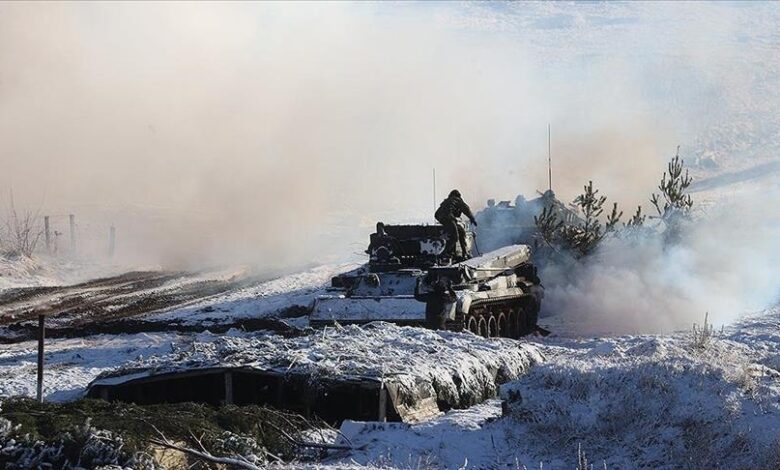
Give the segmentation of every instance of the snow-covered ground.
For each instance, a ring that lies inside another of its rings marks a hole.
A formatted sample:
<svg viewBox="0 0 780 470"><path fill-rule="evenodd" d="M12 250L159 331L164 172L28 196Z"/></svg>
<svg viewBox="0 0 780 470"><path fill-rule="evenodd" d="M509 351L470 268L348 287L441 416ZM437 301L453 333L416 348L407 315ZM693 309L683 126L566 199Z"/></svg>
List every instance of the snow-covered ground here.
<svg viewBox="0 0 780 470"><path fill-rule="evenodd" d="M325 293L325 289L330 286L331 277L360 267L355 263L340 264L319 266L303 272L283 276L222 294L182 307L178 307L146 316L145 319L151 321L174 321L190 324L207 324L230 323L242 319L267 317L279 315L290 309L309 307L316 296Z"/></svg>
<svg viewBox="0 0 780 470"><path fill-rule="evenodd" d="M689 331L667 336L633 336L585 339L551 338L534 341L548 360L523 377L501 388L508 412L503 417L500 401L489 401L466 410L453 411L438 419L417 425L345 423L342 431L357 450L330 460L334 468L351 463L401 468L539 468L575 468L579 447L598 469L606 462L607 468L779 468L780 454L780 307L750 316L714 335L702 348Z"/></svg>
<svg viewBox="0 0 780 470"><path fill-rule="evenodd" d="M518 378L544 359L534 345L507 339L486 340L475 335L397 326L388 323L378 322L361 327L353 325L329 327L305 336L287 338L263 332L229 336L193 342L186 348L177 348L169 354L129 362L119 369L102 374L97 382L116 383L145 376L202 368L225 367L249 367L261 370L273 370L283 373L304 374L315 382L320 378L364 378L378 380L397 386L400 401L414 403L415 396L434 397L440 402L456 408L469 407L495 395L499 384Z"/></svg>
<svg viewBox="0 0 780 470"><path fill-rule="evenodd" d="M189 336L172 333L158 333L150 334L142 333L131 335L103 335L84 338L48 340L46 344L44 383L44 399L51 401L66 401L80 398L89 382L102 372L116 368L119 364L151 355L169 353L176 344L193 341L197 338L206 339L215 337L205 332L202 336ZM0 345L0 397L23 396L34 397L36 392L37 341L29 341L20 343L5 345Z"/></svg>
<svg viewBox="0 0 780 470"><path fill-rule="evenodd" d="M352 464L399 468L513 468L517 465L551 468L574 467L579 446L598 467L604 460L609 468L651 467L656 468L772 468L780 462L777 450L780 430L780 307L745 316L737 323L714 332L709 341L698 341L689 331L669 335L606 337L586 339L555 337L528 340L546 359L524 376L502 387L501 397L506 401L506 415L502 416L501 402L494 399L465 410L454 410L437 419L414 425L391 423L344 423L343 432L356 450L332 456L323 464L337 468ZM162 364L166 359L179 354L185 361L210 356L222 343L252 345L253 334L234 330L226 336L209 334L185 335L166 333L104 336L49 341L47 354L46 397L51 400L68 400L80 397L90 380L121 365ZM0 346L0 396L35 394L35 342ZM402 357L389 357L387 365L372 357L386 350L365 342L364 357L347 347L340 363L358 367L397 367ZM411 328L390 328L409 332L416 347L433 348L445 339L439 334ZM498 344L467 335L447 334L451 341L470 343L486 352ZM308 355L294 348L287 352L288 360L317 361L316 338L302 339L315 345ZM252 356L250 348L233 348L235 354ZM322 368L335 358L321 354Z"/></svg>
<svg viewBox="0 0 780 470"><path fill-rule="evenodd" d="M101 277L116 275L126 271L126 266L92 262L81 260L43 256L36 255L33 259L25 256L9 258L0 255L0 292L7 289L29 287L56 286L73 284ZM148 266L143 269L159 269L159 266Z"/></svg>

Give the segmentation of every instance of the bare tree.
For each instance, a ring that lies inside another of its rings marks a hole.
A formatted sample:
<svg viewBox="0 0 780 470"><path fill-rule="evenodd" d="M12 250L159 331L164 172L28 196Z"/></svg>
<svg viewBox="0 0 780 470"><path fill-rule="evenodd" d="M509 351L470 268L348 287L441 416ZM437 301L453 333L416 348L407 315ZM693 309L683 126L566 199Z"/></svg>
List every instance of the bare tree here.
<svg viewBox="0 0 780 470"><path fill-rule="evenodd" d="M16 209L13 192L10 192L10 201L5 222L5 230L6 234L2 248L3 253L7 256L32 256L43 233L40 222L39 211L33 212L29 210L25 210L21 214Z"/></svg>

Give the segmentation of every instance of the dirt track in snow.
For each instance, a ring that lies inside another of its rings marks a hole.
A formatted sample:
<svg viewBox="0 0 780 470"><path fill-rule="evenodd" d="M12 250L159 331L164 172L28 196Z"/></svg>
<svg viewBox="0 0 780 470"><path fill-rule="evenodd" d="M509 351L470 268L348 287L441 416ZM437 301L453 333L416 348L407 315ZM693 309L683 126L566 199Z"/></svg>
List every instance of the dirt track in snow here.
<svg viewBox="0 0 780 470"><path fill-rule="evenodd" d="M143 329L130 320L152 312L183 305L231 290L240 288L257 280L244 271L229 272L216 276L200 273L157 271L138 271L68 286L17 288L0 292L0 341L16 341L29 338L34 335L38 315L44 314L50 335L55 335L59 332L71 336L81 330L85 333L106 332L122 332Z"/></svg>

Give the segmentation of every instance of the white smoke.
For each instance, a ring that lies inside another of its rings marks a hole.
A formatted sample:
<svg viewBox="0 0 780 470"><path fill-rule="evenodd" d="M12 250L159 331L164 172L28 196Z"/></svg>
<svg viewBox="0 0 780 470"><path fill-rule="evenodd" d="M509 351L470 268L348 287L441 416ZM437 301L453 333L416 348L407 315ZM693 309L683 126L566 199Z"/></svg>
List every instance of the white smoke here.
<svg viewBox="0 0 780 470"><path fill-rule="evenodd" d="M408 4L266 3L7 3L0 6L0 192L12 187L18 204L34 205L43 198L42 214L75 214L85 231L88 221L99 233L102 247L110 224L116 224L118 254L156 259L171 265L196 265L202 262L246 262L283 267L361 251L375 222L433 222L432 169L437 169L438 197L457 186L476 210L486 199L545 187L546 123L555 122L556 188L562 195L577 190L568 184L581 169L597 170L624 195L630 186L647 186L644 171L628 176L636 166L656 166L677 139L666 122L661 124L641 92L625 80L603 81L629 65L606 54L592 61L594 73L570 75L548 67L510 35L455 27L436 13L460 10L454 3L434 8ZM608 103L594 116L594 103ZM630 149L636 160L622 158Z"/></svg>
<svg viewBox="0 0 780 470"><path fill-rule="evenodd" d="M563 315L568 323L577 324L577 334L626 333L659 333L688 328L694 323L702 324L706 312L714 325L727 324L745 312L765 308L780 299L780 213L775 209L780 203L780 190L772 189L764 192L752 191L727 196L697 215L682 233L679 241L665 245L662 236L654 234L638 238L615 237L607 239L594 256L580 263L549 265L541 275L547 287L544 308L547 315Z"/></svg>

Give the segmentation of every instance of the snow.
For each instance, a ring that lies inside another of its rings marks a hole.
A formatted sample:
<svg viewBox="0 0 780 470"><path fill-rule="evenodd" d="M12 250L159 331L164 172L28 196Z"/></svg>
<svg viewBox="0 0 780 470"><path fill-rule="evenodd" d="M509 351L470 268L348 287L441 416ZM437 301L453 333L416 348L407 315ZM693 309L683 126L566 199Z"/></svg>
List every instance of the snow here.
<svg viewBox="0 0 780 470"><path fill-rule="evenodd" d="M716 332L705 349L697 350L688 331L664 336L643 335L584 339L550 337L525 343L508 340L484 340L475 336L380 324L367 327L329 328L306 337L283 339L269 333L230 332L227 336L202 333L197 335L159 334L118 335L48 341L47 348L46 398L53 401L69 400L81 396L87 384L102 372L111 375L123 363L128 371L138 366L155 367L157 371L181 365L238 364L249 363L316 370L322 373L386 376L413 369L442 384L440 393L456 393L446 375L469 372L478 381L481 373L473 368L495 369L518 349L532 350L546 359L502 387L501 395L507 402L507 415L503 417L500 400L492 400L419 424L373 423L345 423L342 430L356 450L330 457L321 465L333 468L364 465L386 468L428 467L457 468L467 463L470 468L537 467L541 461L548 468L575 467L578 445L598 467L605 460L609 468L646 466L675 469L687 461L690 466L744 468L755 462L776 463L773 447L780 438L780 312L780 307L748 315L722 332ZM35 342L0 346L0 396L34 395Z"/></svg>
<svg viewBox="0 0 780 470"><path fill-rule="evenodd" d="M780 355L780 309L773 309L750 316L715 336L703 351L693 347L689 332L666 336L633 336L588 339L548 338L536 343L547 360L516 381L501 386L508 413L504 417L497 399L465 410L457 410L429 422L411 425L376 423L345 423L342 430L356 450L327 461L333 468L354 463L389 468L408 468L410 463L421 462L424 467L449 468L507 468L538 467L541 462L545 468L575 468L578 446L598 468L605 462L608 468L715 468L777 468L780 458L776 450L780 437Z"/></svg>
<svg viewBox="0 0 780 470"><path fill-rule="evenodd" d="M313 322L317 321L326 322L368 322L374 320L414 321L421 322L425 320L425 303L415 299L413 295L397 295L392 297L360 298L352 297L348 298L342 295L318 297L309 319Z"/></svg>
<svg viewBox="0 0 780 470"><path fill-rule="evenodd" d="M402 423L367 423L347 421L341 427L342 438L336 441L341 444L351 443L352 447L364 449L337 461L328 462L335 467L348 463L393 468L462 468L464 464L485 462L496 463L494 456L496 446L492 440L493 434L487 430L493 426L489 423L501 417L501 409L500 400L493 399L464 410L454 410L438 419L413 425Z"/></svg>
<svg viewBox="0 0 780 470"><path fill-rule="evenodd" d="M169 353L131 361L116 370L101 374L95 383L103 384L105 380L127 375L128 379L143 371L152 375L192 369L220 367L249 367L261 370L273 370L294 374L306 374L314 382L320 377L335 378L374 378L392 382L409 392L423 388L426 396L437 396L439 401L455 407L467 407L496 395L500 383L516 379L544 359L535 345L507 339L486 340L470 333L456 333L399 326L378 322L361 327L353 325L329 328L304 336L289 338L266 332L228 336L190 343L186 348L177 348Z"/></svg>
<svg viewBox="0 0 780 470"><path fill-rule="evenodd" d="M354 263L319 266L303 272L279 277L193 303L185 307L178 307L147 316L146 319L152 321L178 321L189 324L202 323L209 324L228 323L241 319L277 316L290 309L301 308L310 308L315 298L319 295L325 294L331 278L339 274L356 269L361 265Z"/></svg>
<svg viewBox="0 0 780 470"><path fill-rule="evenodd" d="M46 343L44 382L44 398L48 401L67 401L76 399L81 397L86 386L101 372L112 369L123 362L147 356L169 352L173 345L193 340L191 336L168 333L150 334L142 333L131 335L102 335L84 338L68 339L49 339ZM36 391L37 341L28 341L16 344L0 345L0 397L22 396L35 397ZM202 334L202 340L211 336Z"/></svg>
<svg viewBox="0 0 780 470"><path fill-rule="evenodd" d="M531 258L531 248L526 245L511 245L498 248L482 255L459 263L475 270L501 270L514 267Z"/></svg>
<svg viewBox="0 0 780 470"><path fill-rule="evenodd" d="M0 292L9 289L17 288L58 286L71 284L97 278L118 274L127 270L123 266L92 262L81 260L43 256L28 257L24 256L9 258L0 255Z"/></svg>
<svg viewBox="0 0 780 470"><path fill-rule="evenodd" d="M503 386L501 395L507 402L507 416L503 416L499 400L492 400L419 424L345 423L343 431L356 450L328 458L321 466L335 468L364 465L386 468L428 467L457 468L467 463L469 468L538 467L540 461L548 468L574 467L578 445L598 467L603 459L609 468L645 466L674 469L686 463L693 467L722 466L743 468L754 462L775 463L772 447L780 438L780 307L748 315L715 335L704 350L695 349L689 332L660 336L639 335L585 339L550 337L525 343L508 340L485 340L472 335L379 324L366 327L328 328L308 336L285 339L269 333L248 333L232 330L227 335L159 333L48 340L47 345L46 399L56 401L80 398L87 384L102 373L115 376L118 365L130 370L140 366L162 369L184 365L241 364L300 368L330 374L352 374L386 376L414 369L436 383L440 394L462 394L449 378L458 373L475 381L490 380L491 373L505 364L508 377L518 379ZM0 396L35 395L35 342L0 346ZM524 376L518 350L534 351L535 365Z"/></svg>
<svg viewBox="0 0 780 470"><path fill-rule="evenodd" d="M713 340L703 351L694 350L686 334L670 337L629 337L606 340L593 340L578 350L566 347L567 342L549 346L563 348L555 359L533 371L529 376L506 387L502 392L509 400L510 415L508 419L518 433L528 436L527 451L534 460L551 461L561 457L547 442L553 435L570 448L580 443L596 461L606 460L608 467L635 465L641 467L672 468L682 462L691 461L701 467L723 466L741 469L761 459L780 437L780 429L775 425L780 417L778 371L769 370L755 363L756 350L751 345L735 342L727 336Z"/></svg>

